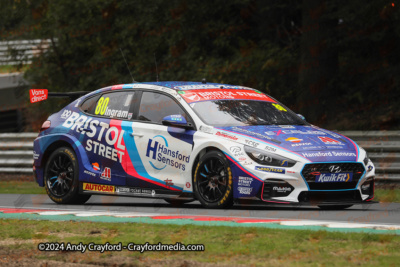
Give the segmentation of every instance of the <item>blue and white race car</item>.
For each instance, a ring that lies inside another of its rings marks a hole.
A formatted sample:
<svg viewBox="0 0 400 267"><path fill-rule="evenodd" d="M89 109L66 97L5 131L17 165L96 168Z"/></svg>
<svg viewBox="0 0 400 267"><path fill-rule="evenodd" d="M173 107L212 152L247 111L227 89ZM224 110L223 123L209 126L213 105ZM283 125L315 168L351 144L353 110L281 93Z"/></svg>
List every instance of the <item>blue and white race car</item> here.
<svg viewBox="0 0 400 267"><path fill-rule="evenodd" d="M55 202L61 204L85 202L94 194L156 198L162 198L173 205L197 200L206 208L228 208L234 203L291 204L317 205L323 208L347 208L354 204L368 203L373 199L375 170L365 151L347 137L312 125L273 98L259 91L247 87L203 82L153 82L117 85L104 88L91 92L79 98L48 118L34 142L34 171L37 183L46 189L48 195Z"/></svg>

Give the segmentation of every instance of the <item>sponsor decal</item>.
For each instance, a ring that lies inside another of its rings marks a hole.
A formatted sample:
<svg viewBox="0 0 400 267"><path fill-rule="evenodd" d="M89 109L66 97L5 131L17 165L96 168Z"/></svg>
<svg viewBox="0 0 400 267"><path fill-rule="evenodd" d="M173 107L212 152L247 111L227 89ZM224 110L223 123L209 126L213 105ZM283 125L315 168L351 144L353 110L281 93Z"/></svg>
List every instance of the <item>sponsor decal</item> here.
<svg viewBox="0 0 400 267"><path fill-rule="evenodd" d="M290 145L293 147L304 146L308 146L313 144L311 143L297 143Z"/></svg>
<svg viewBox="0 0 400 267"><path fill-rule="evenodd" d="M237 159L240 161L244 161L248 159L245 157L241 157Z"/></svg>
<svg viewBox="0 0 400 267"><path fill-rule="evenodd" d="M255 166L255 170L267 172L276 173L285 174L285 169L270 167Z"/></svg>
<svg viewBox="0 0 400 267"><path fill-rule="evenodd" d="M186 188L190 188L191 186L190 182L187 182L186 184Z"/></svg>
<svg viewBox="0 0 400 267"><path fill-rule="evenodd" d="M293 174L297 172L293 171L288 170L285 172Z"/></svg>
<svg viewBox="0 0 400 267"><path fill-rule="evenodd" d="M212 133L212 129L214 128L207 126L201 125L199 129L201 131L207 133Z"/></svg>
<svg viewBox="0 0 400 267"><path fill-rule="evenodd" d="M48 97L48 90L46 89L30 89L30 102L33 103L42 101L47 99Z"/></svg>
<svg viewBox="0 0 400 267"><path fill-rule="evenodd" d="M289 129L292 129L296 127L289 125L288 125L277 125L277 127Z"/></svg>
<svg viewBox="0 0 400 267"><path fill-rule="evenodd" d="M91 172L87 170L84 170L84 174L87 174L91 176L95 177L95 173Z"/></svg>
<svg viewBox="0 0 400 267"><path fill-rule="evenodd" d="M241 155L240 153L242 152L241 148L238 146L234 146L230 147L230 150L235 156L240 154Z"/></svg>
<svg viewBox="0 0 400 267"><path fill-rule="evenodd" d="M318 138L325 144L330 145L330 144L335 145L340 145L338 144L342 145L344 143L340 143L342 142L336 140L329 137L323 137L319 136Z"/></svg>
<svg viewBox="0 0 400 267"><path fill-rule="evenodd" d="M101 185L97 184L83 183L83 190L86 191L103 192L109 193L113 193L115 191L115 187L110 185Z"/></svg>
<svg viewBox="0 0 400 267"><path fill-rule="evenodd" d="M305 131L297 130L281 130L279 131L268 131L264 132L268 135L272 135L287 134L294 134L311 135L325 135L325 133L321 131L317 131L309 130Z"/></svg>
<svg viewBox="0 0 400 267"><path fill-rule="evenodd" d="M302 152L302 155L307 158L318 157L356 157L356 154L351 152L337 152L333 151L331 152Z"/></svg>
<svg viewBox="0 0 400 267"><path fill-rule="evenodd" d="M205 89L207 90L198 90L187 92L181 95L185 100L188 103L211 100L233 99L250 100L261 100L276 103L276 101L266 95L256 92L252 90L240 90L225 89L228 87L224 86L224 89L216 89L214 84L215 90Z"/></svg>
<svg viewBox="0 0 400 267"><path fill-rule="evenodd" d="M249 177L247 177L239 176L238 180L238 184L239 186L243 186L250 187L253 180L253 178Z"/></svg>
<svg viewBox="0 0 400 267"><path fill-rule="evenodd" d="M370 187L370 183L366 183L368 184L364 184L361 186L361 190L363 191L367 191Z"/></svg>
<svg viewBox="0 0 400 267"><path fill-rule="evenodd" d="M116 190L116 192L121 193L129 193L130 191L130 189L126 187L117 187Z"/></svg>
<svg viewBox="0 0 400 267"><path fill-rule="evenodd" d="M265 148L264 149L271 152L276 152L277 150L278 149L269 146L265 146Z"/></svg>
<svg viewBox="0 0 400 267"><path fill-rule="evenodd" d="M111 169L109 167L105 167L100 177L102 179L109 181L111 181Z"/></svg>
<svg viewBox="0 0 400 267"><path fill-rule="evenodd" d="M146 189L138 188L132 188L128 189L130 190L129 192L136 195L148 195L155 196L156 194L155 190Z"/></svg>
<svg viewBox="0 0 400 267"><path fill-rule="evenodd" d="M248 135L254 136L261 139L267 139L272 141L273 139L270 137L266 135L264 135L260 133L250 131L243 128L236 127L232 127L232 130L235 131L244 133ZM273 132L272 135L274 135Z"/></svg>
<svg viewBox="0 0 400 267"><path fill-rule="evenodd" d="M68 110L64 110L60 117L63 119L67 119L72 113L72 111Z"/></svg>
<svg viewBox="0 0 400 267"><path fill-rule="evenodd" d="M292 188L290 187L285 187L273 186L272 190L277 192L280 193L284 193L292 191Z"/></svg>
<svg viewBox="0 0 400 267"><path fill-rule="evenodd" d="M338 146L330 145L325 146L329 149L341 149L344 147L342 146Z"/></svg>
<svg viewBox="0 0 400 267"><path fill-rule="evenodd" d="M232 140L236 141L237 140L239 139L235 136L231 135L221 132L218 131L216 134L218 136L219 136Z"/></svg>
<svg viewBox="0 0 400 267"><path fill-rule="evenodd" d="M299 143L304 140L294 137L290 137L284 140L287 141L294 143Z"/></svg>
<svg viewBox="0 0 400 267"><path fill-rule="evenodd" d="M80 115L78 112L73 112L65 121L62 126L71 129L69 130L74 130L78 133L85 135L90 138L86 141L86 145L85 147L86 151L91 152L98 155L112 160L116 162L122 162L122 158L124 155L125 146L122 143L123 138L124 130L119 131L117 127L112 127L107 123L98 121L88 117L84 115ZM114 148L115 143L117 148ZM100 129L99 131L96 129ZM104 143L108 145L102 144Z"/></svg>
<svg viewBox="0 0 400 267"><path fill-rule="evenodd" d="M80 103L81 99L78 99L76 102L76 103L74 107L78 107L79 103Z"/></svg>
<svg viewBox="0 0 400 267"><path fill-rule="evenodd" d="M352 180L353 174L351 173L321 173L320 175L316 175L315 183L316 182L322 183L327 182L351 182Z"/></svg>
<svg viewBox="0 0 400 267"><path fill-rule="evenodd" d="M246 144L256 148L260 145L260 143L250 140L245 139L245 142Z"/></svg>
<svg viewBox="0 0 400 267"><path fill-rule="evenodd" d="M98 163L96 162L97 163L92 163L92 166L94 170L99 171L100 171L100 168Z"/></svg>
<svg viewBox="0 0 400 267"><path fill-rule="evenodd" d="M245 89L254 91L258 93L260 92L251 88L242 86L238 86L219 84L197 84L199 85L194 85L176 86L173 88L182 90L195 89L204 89L221 88L221 85L223 88L230 89ZM178 91L179 94L183 94L188 93L183 91Z"/></svg>
<svg viewBox="0 0 400 267"><path fill-rule="evenodd" d="M284 167L288 166L288 161L286 160L282 160L280 164L280 166Z"/></svg>
<svg viewBox="0 0 400 267"><path fill-rule="evenodd" d="M238 187L238 190L240 194L249 195L251 194L253 188L243 187Z"/></svg>
<svg viewBox="0 0 400 267"><path fill-rule="evenodd" d="M171 115L169 116L170 120L174 121L181 122L183 121L183 117L180 115Z"/></svg>
<svg viewBox="0 0 400 267"><path fill-rule="evenodd" d="M128 113L128 117L127 117L129 121L132 117L133 115L133 113Z"/></svg>
<svg viewBox="0 0 400 267"><path fill-rule="evenodd" d="M287 112L287 110L280 105L278 104L272 104L275 108L281 111Z"/></svg>
<svg viewBox="0 0 400 267"><path fill-rule="evenodd" d="M158 135L153 137L153 139L149 139L146 153L146 157L150 158L149 162L152 167L157 170L162 170L167 166L171 166L180 170L185 171L186 169L186 163L189 163L190 157L185 155L181 154L179 150L173 150L168 148L168 143L165 137L160 135Z"/></svg>
<svg viewBox="0 0 400 267"><path fill-rule="evenodd" d="M40 154L36 153L36 151L33 151L33 159L36 160L39 158Z"/></svg>
<svg viewBox="0 0 400 267"><path fill-rule="evenodd" d="M174 185L174 184L171 179L168 179L164 180L165 183L168 188L169 188Z"/></svg>
<svg viewBox="0 0 400 267"><path fill-rule="evenodd" d="M367 171L369 172L373 170L373 166L370 165L370 167L369 165Z"/></svg>

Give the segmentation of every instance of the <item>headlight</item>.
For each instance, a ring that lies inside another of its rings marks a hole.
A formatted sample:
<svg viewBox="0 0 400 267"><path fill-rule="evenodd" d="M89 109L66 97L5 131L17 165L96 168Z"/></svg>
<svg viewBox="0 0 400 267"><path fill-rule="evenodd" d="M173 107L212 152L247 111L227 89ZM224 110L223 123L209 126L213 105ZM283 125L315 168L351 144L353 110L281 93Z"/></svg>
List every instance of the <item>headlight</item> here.
<svg viewBox="0 0 400 267"><path fill-rule="evenodd" d="M365 159L364 157L363 161L366 167L368 165L369 161L368 155L366 151L364 150L366 154L365 155Z"/></svg>
<svg viewBox="0 0 400 267"><path fill-rule="evenodd" d="M247 146L245 146L244 149L247 154L251 159L260 164L265 165L272 166L287 167L291 167L295 165L296 161L283 157L279 155L270 153L262 150Z"/></svg>

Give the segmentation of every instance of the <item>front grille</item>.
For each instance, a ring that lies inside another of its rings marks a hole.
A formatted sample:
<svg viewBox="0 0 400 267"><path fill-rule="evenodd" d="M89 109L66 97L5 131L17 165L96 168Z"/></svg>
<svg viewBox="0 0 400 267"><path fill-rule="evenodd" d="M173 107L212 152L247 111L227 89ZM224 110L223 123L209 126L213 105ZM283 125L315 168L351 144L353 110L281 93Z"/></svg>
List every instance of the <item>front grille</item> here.
<svg viewBox="0 0 400 267"><path fill-rule="evenodd" d="M318 203L327 203L331 202L333 203L337 203L344 202L342 203L354 202L358 202L362 201L361 196L359 190L349 190L347 191L316 192L308 191L304 191L299 194L298 199L299 202L309 202L318 205Z"/></svg>
<svg viewBox="0 0 400 267"><path fill-rule="evenodd" d="M351 189L355 189L359 180L362 176L365 171L364 165L361 163L313 163L311 164L306 164L302 171L302 175L311 190L330 190ZM353 177L351 182L315 182L316 178L316 174L321 173L332 173L329 169L332 165L339 166L341 170L341 173L352 173Z"/></svg>

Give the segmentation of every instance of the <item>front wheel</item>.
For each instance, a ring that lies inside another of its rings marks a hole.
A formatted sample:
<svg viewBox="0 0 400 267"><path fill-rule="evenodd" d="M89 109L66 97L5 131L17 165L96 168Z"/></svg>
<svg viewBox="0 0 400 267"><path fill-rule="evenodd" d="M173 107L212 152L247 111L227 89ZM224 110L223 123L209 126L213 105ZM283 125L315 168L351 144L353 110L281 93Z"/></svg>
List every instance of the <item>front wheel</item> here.
<svg viewBox="0 0 400 267"><path fill-rule="evenodd" d="M50 156L45 167L45 174L44 178L46 191L51 200L58 204L84 204L92 195L79 195L79 170L77 158L73 150L67 147L62 147L55 150Z"/></svg>
<svg viewBox="0 0 400 267"><path fill-rule="evenodd" d="M232 172L228 161L222 152L214 150L207 153L201 158L196 167L193 179L194 193L196 197L205 208L230 208L233 204L233 183Z"/></svg>

